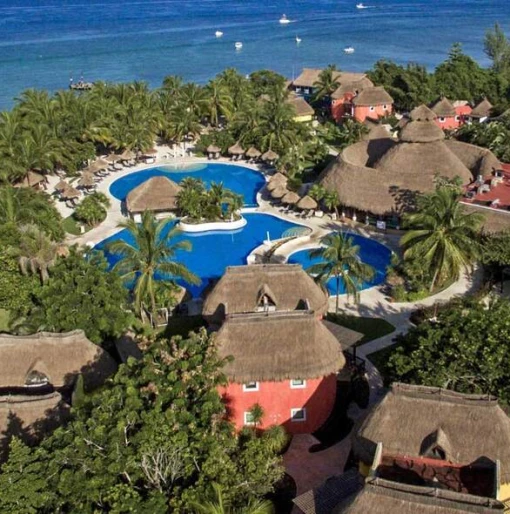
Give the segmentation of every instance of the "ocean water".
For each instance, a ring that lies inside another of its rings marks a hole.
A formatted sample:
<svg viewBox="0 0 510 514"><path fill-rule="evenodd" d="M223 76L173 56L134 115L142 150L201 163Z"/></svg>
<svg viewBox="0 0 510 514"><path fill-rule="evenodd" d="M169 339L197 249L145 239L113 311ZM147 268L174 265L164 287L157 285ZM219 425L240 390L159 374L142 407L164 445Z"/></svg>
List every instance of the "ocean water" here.
<svg viewBox="0 0 510 514"><path fill-rule="evenodd" d="M290 77L298 75L301 68L335 63L345 70L362 71L368 69L377 59L386 58L401 62L415 61L433 67L443 60L453 42L462 42L465 51L487 65L483 50L483 35L498 20L506 32L510 31L510 0L366 0L367 9L359 10L355 7L357 0L0 0L0 109L9 108L17 94L29 87L55 89L66 87L71 76L75 79L118 81L143 80L157 87L165 75L174 74L202 83L227 67L237 67L243 74L267 67ZM278 20L284 12L293 23L280 25ZM351 56L343 53L345 46L352 46L357 50ZM236 51L233 44L237 41L243 42L242 50ZM223 39L214 38L216 29L224 32ZM297 35L303 40L298 46L295 40Z"/></svg>

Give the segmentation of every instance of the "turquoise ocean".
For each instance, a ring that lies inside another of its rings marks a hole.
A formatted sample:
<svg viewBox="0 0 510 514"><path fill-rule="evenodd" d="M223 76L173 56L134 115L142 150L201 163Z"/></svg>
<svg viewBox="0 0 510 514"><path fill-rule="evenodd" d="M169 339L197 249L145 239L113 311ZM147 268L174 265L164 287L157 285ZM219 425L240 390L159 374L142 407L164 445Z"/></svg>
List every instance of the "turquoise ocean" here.
<svg viewBox="0 0 510 514"><path fill-rule="evenodd" d="M302 67L319 67L333 62L345 70L364 71L380 58L391 59L400 63L415 61L432 68L444 59L452 42L461 42L465 51L483 64L488 64L483 52L483 35L497 20L506 32L510 33L510 0L365 0L366 9L356 9L356 0L0 0L0 109L9 108L18 93L29 87L55 89L67 87L70 79L117 81L144 80L156 88L166 74L179 74L185 79L203 83L226 67L236 67L243 73L264 68L274 69L290 78L299 74ZM286 26L277 22L283 13L292 21ZM355 47L355 53L348 55L342 51L347 46ZM237 52L233 45L239 40L244 47ZM221 39L214 36L217 29L225 33Z"/></svg>

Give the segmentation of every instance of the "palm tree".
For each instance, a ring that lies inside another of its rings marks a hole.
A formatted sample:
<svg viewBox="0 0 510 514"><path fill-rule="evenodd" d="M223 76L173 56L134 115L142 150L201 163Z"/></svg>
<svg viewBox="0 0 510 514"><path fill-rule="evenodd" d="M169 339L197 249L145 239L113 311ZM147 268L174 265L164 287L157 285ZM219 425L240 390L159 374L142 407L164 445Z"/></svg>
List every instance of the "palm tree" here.
<svg viewBox="0 0 510 514"><path fill-rule="evenodd" d="M331 278L334 277L336 281L336 313L338 313L340 288L341 283L343 283L348 297L353 296L355 301L359 302L359 291L365 281L371 280L374 276L375 272L373 267L361 261L359 255L360 246L354 244L353 238L343 233L336 233L325 236L321 241L321 247L312 250L308 253L311 259L319 258L324 261L311 266L306 271L312 275L315 275L317 280L324 284Z"/></svg>
<svg viewBox="0 0 510 514"><path fill-rule="evenodd" d="M338 192L333 190L326 190L324 196L322 200L325 206L330 212L335 211L338 217L338 215L337 208L340 202Z"/></svg>
<svg viewBox="0 0 510 514"><path fill-rule="evenodd" d="M220 116L224 116L228 118L232 115L233 107L233 100L227 87L218 79L210 81L206 87L207 99L207 106L206 111L213 126L218 126Z"/></svg>
<svg viewBox="0 0 510 514"><path fill-rule="evenodd" d="M19 252L19 262L20 268L23 274L39 274L41 283L45 283L49 279L49 274L48 270L54 265L58 256L59 245L50 239L45 232L34 225L27 225L20 228L21 234Z"/></svg>
<svg viewBox="0 0 510 514"><path fill-rule="evenodd" d="M172 243L173 239L180 233L176 227L166 231L172 221L168 219L158 221L152 212L146 211L142 214L142 219L139 225L132 220L125 221L118 226L125 228L134 239L134 245L120 239L107 245L107 250L122 257L113 268L127 281L134 281L135 308L140 314L144 301L150 300L152 312L156 312L156 301L155 297L156 287L156 275L169 281L179 277L191 284L196 285L200 284L200 279L182 264L172 260L179 250L190 251L192 247L188 239Z"/></svg>
<svg viewBox="0 0 510 514"><path fill-rule="evenodd" d="M230 192L226 199L227 207L227 215L232 219L233 215L243 207L244 203L244 199L243 195Z"/></svg>
<svg viewBox="0 0 510 514"><path fill-rule="evenodd" d="M314 199L318 202L319 202L324 198L326 194L326 190L324 186L322 184L316 183L314 184L313 184L308 192L308 195Z"/></svg>
<svg viewBox="0 0 510 514"><path fill-rule="evenodd" d="M423 196L418 203L418 209L416 213L405 215L404 220L404 226L411 229L401 239L405 259L416 259L431 277L430 292L439 283L450 277L455 279L459 277L461 269L469 266L480 254L479 233L478 229L484 217L478 213L466 213L459 201L459 194L456 188L444 186L439 188L432 194Z"/></svg>
<svg viewBox="0 0 510 514"><path fill-rule="evenodd" d="M314 101L317 101L327 97L330 97L333 92L337 90L340 85L340 83L337 76L339 71L335 65L329 65L323 70L322 70L317 81L313 85L316 89L314 95Z"/></svg>
<svg viewBox="0 0 510 514"><path fill-rule="evenodd" d="M223 488L220 484L214 483L212 485L213 493L211 499L207 499L201 502L192 502L192 507L194 514L271 514L275 511L272 504L269 500L251 500L246 506L241 509L236 509L232 508L230 503L223 495Z"/></svg>

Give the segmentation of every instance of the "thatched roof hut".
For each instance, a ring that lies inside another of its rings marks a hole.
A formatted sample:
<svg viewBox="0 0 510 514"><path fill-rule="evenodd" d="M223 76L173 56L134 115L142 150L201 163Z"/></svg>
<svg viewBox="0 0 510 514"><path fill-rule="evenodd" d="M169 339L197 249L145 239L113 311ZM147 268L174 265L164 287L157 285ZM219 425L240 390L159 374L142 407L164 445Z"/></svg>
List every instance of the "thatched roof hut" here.
<svg viewBox="0 0 510 514"><path fill-rule="evenodd" d="M38 382L42 377L53 386L58 388L71 385L76 377L80 373L84 376L85 382L89 387L95 387L103 383L105 379L115 371L116 365L110 355L101 348L89 341L82 330L75 330L67 333L56 333L42 332L26 336L17 336L5 334L0 334L0 388L15 388L28 386Z"/></svg>
<svg viewBox="0 0 510 514"><path fill-rule="evenodd" d="M388 138L377 139L359 142L344 149L334 162L325 169L320 178L320 183L329 189L336 190L341 204L350 207L379 215L409 211L414 209L418 194L434 191L436 174L452 179L460 176L464 184L469 183L479 175L488 176L501 167L500 163L489 150L453 140L444 140L444 134L434 121L429 119L430 115L424 106L411 112L412 120L402 129L398 141Z"/></svg>
<svg viewBox="0 0 510 514"><path fill-rule="evenodd" d="M468 395L438 388L398 384L392 384L391 389L363 422L353 441L353 448L358 457L364 462L369 463L373 460L377 443L381 442L386 453L416 457L423 456L427 443L434 435L441 434L442 441L438 441L444 452L447 461L462 464L472 463L481 457L500 462L502 483L510 483L510 420L494 398L478 395Z"/></svg>
<svg viewBox="0 0 510 514"><path fill-rule="evenodd" d="M212 322L221 322L227 314L236 314L253 312L263 307L265 303L274 306L277 311L290 311L308 309L312 310L318 314L324 314L328 308L328 298L324 291L315 282L298 264L261 264L263 265L229 266L221 278L206 298L203 308L203 315Z"/></svg>
<svg viewBox="0 0 510 514"><path fill-rule="evenodd" d="M207 147L206 152L208 154L218 154L221 152L221 148L213 144L212 144Z"/></svg>
<svg viewBox="0 0 510 514"><path fill-rule="evenodd" d="M287 313L265 312L250 314L229 315L216 336L219 356L225 358L230 356L234 358L224 366L223 370L231 382L244 383L252 381L281 381L291 379L312 379L330 375L337 372L346 364L341 348L336 339L317 318L315 313L308 311L296 311Z"/></svg>
<svg viewBox="0 0 510 514"><path fill-rule="evenodd" d="M228 148L228 151L229 155L235 156L239 156L244 154L246 152L238 142L232 146Z"/></svg>
<svg viewBox="0 0 510 514"><path fill-rule="evenodd" d="M256 148L252 146L246 152L246 157L250 159L256 159L260 157L261 156L261 152Z"/></svg>
<svg viewBox="0 0 510 514"><path fill-rule="evenodd" d="M132 151L128 149L126 149L120 156L120 160L123 161L128 161L132 160L136 158L136 154Z"/></svg>
<svg viewBox="0 0 510 514"><path fill-rule="evenodd" d="M300 196L296 193L292 191L289 191L286 195L282 197L282 201L284 204L288 204L293 205L298 203L300 199Z"/></svg>
<svg viewBox="0 0 510 514"><path fill-rule="evenodd" d="M275 199L280 199L282 198L289 192L286 187L282 186L278 186L270 192L271 196Z"/></svg>
<svg viewBox="0 0 510 514"><path fill-rule="evenodd" d="M103 159L110 164L114 164L120 161L122 156L112 153L110 154Z"/></svg>
<svg viewBox="0 0 510 514"><path fill-rule="evenodd" d="M333 509L332 514L387 514L391 513L400 514L408 513L425 514L459 514L463 513L482 514L493 514L504 511L504 504L495 499L482 497L435 488L404 484L379 478L367 478L361 491L342 501L337 507Z"/></svg>
<svg viewBox="0 0 510 514"><path fill-rule="evenodd" d="M61 192L70 187L70 186L66 181L62 180L60 180L56 185L54 189L59 192Z"/></svg>
<svg viewBox="0 0 510 514"><path fill-rule="evenodd" d="M490 116L494 106L485 98L477 104L473 109L469 115L473 118L485 118Z"/></svg>
<svg viewBox="0 0 510 514"><path fill-rule="evenodd" d="M84 187L90 187L95 185L95 182L94 175L89 172L84 172L78 182L78 185Z"/></svg>
<svg viewBox="0 0 510 514"><path fill-rule="evenodd" d="M306 195L299 200L297 204L297 208L304 210L312 210L317 208L318 206L317 202L311 197L307 195Z"/></svg>
<svg viewBox="0 0 510 514"><path fill-rule="evenodd" d="M68 200L79 198L81 194L78 190L71 186L67 187L69 188L64 189L61 193L62 198Z"/></svg>
<svg viewBox="0 0 510 514"><path fill-rule="evenodd" d="M445 97L443 97L431 106L431 110L435 113L437 117L441 117L454 116L456 115L455 106Z"/></svg>
<svg viewBox="0 0 510 514"><path fill-rule="evenodd" d="M140 213L147 210L155 212L169 212L177 209L177 198L181 188L178 184L163 176L156 176L147 180L131 191L126 198L126 206L128 211L132 214Z"/></svg>
<svg viewBox="0 0 510 514"><path fill-rule="evenodd" d="M428 107L423 104L418 106L411 111L409 116L411 120L416 121L434 121L437 117L434 111L433 111Z"/></svg>
<svg viewBox="0 0 510 514"><path fill-rule="evenodd" d="M267 150L261 157L261 159L265 162L272 162L276 161L279 157L279 155L275 152L271 150Z"/></svg>
<svg viewBox="0 0 510 514"><path fill-rule="evenodd" d="M352 103L357 106L366 106L385 105L389 105L393 103L393 99L381 85L377 87L372 87L366 88L361 91L353 98Z"/></svg>
<svg viewBox="0 0 510 514"><path fill-rule="evenodd" d="M110 166L110 162L109 162L106 160L101 158L92 163L99 169L106 169Z"/></svg>
<svg viewBox="0 0 510 514"><path fill-rule="evenodd" d="M287 184L288 178L287 176L282 173L278 172L271 177L269 182L272 184L284 185Z"/></svg>
<svg viewBox="0 0 510 514"><path fill-rule="evenodd" d="M314 116L315 112L313 108L302 96L292 95L288 98L286 103L290 105L294 108L296 117L301 117Z"/></svg>
<svg viewBox="0 0 510 514"><path fill-rule="evenodd" d="M365 89L374 87L373 82L367 77L363 74L359 73L342 73L342 79L340 85L331 95L332 100L339 99L343 99L347 93L353 94L357 92L359 93Z"/></svg>
<svg viewBox="0 0 510 514"><path fill-rule="evenodd" d="M363 135L362 138L364 140L371 140L391 138L392 136L391 134L385 126L381 124L376 124L370 128L368 134Z"/></svg>
<svg viewBox="0 0 510 514"><path fill-rule="evenodd" d="M23 187L31 187L39 185L47 180L45 176L41 174L34 171L28 171L24 178L16 185Z"/></svg>
<svg viewBox="0 0 510 514"><path fill-rule="evenodd" d="M316 84L319 80L322 69L308 68L304 68L301 73L291 84L295 87L314 88ZM349 84L358 82L367 79L366 74L362 73L351 72L333 71L333 78L342 85L343 84ZM373 87L373 83L370 83Z"/></svg>

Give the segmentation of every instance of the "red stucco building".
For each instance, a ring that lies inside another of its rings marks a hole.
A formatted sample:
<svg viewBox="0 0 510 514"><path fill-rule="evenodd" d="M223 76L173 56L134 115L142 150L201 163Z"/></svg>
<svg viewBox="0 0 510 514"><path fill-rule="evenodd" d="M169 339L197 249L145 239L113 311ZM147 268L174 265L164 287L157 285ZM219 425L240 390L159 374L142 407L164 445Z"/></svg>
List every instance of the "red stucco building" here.
<svg viewBox="0 0 510 514"><path fill-rule="evenodd" d="M204 303L204 315L212 327L220 327L215 337L220 356L231 359L223 368L230 385L220 389L229 416L238 429L254 423L250 411L256 403L262 407L264 414L258 427L263 429L273 425L283 425L289 433L312 433L328 419L336 399L337 372L343 368L345 361L339 340L321 319L327 309L328 299L324 292L299 265L268 264L230 267L213 289Z"/></svg>
<svg viewBox="0 0 510 514"><path fill-rule="evenodd" d="M436 116L435 123L444 130L455 130L464 124L469 121L472 109L468 102L464 101L458 101L452 102L446 98L443 97L430 107Z"/></svg>

